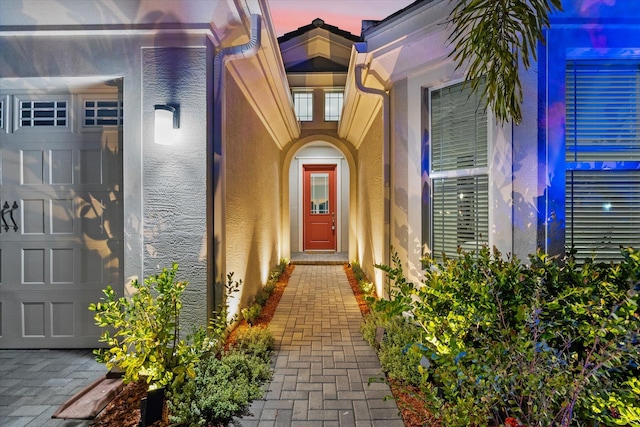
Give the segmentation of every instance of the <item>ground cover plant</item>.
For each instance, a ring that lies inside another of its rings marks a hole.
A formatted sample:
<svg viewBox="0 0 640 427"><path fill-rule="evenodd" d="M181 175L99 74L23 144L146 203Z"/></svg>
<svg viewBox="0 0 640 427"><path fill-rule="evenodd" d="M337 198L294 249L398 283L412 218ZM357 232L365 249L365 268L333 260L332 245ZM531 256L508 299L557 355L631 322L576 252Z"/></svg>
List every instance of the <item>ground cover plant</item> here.
<svg viewBox="0 0 640 427"><path fill-rule="evenodd" d="M424 403L441 425L454 426L516 425L537 426L602 425L640 425L640 390L638 383L640 320L638 313L638 292L640 284L640 253L630 249L623 250L623 261L616 264L598 263L595 259L578 266L570 255L562 261L540 253L531 256L527 265L484 247L478 254L460 252L457 259L425 260L425 279L419 284L408 282L404 276L398 256L393 256L393 266L380 265L389 278L389 300L371 300L372 312L363 323L363 336L373 345L378 346L381 363L389 378L419 389ZM386 333L379 343L376 339L378 327L385 327Z"/></svg>
<svg viewBox="0 0 640 427"><path fill-rule="evenodd" d="M167 402L163 420L153 425L198 426L226 426L235 417L245 415L252 400L259 398L264 392L264 384L271 379L270 356L275 341L267 327L293 267L288 266L286 260L282 261L273 269L268 284L270 297L266 300L258 321L252 326L242 322L233 331L229 328L237 319L228 317L228 306L224 303L211 319L208 328L196 330L179 344L179 312L182 305L180 295L188 283L176 281L177 265L145 280L143 285L137 284L138 293L129 300L117 298L108 287L105 291L105 298L90 307L96 312L96 321L117 332L106 333L104 337L112 346L99 352L101 359L111 367L122 367L122 360L128 366L130 373L125 370L125 381L129 383L118 397L106 407L94 422L93 426L135 426L140 420L140 401L147 391L149 383L166 389ZM189 349L195 357L190 358L192 373L185 368L177 370L163 359L151 355L175 352L183 348ZM242 281L235 281L231 272L227 277L225 293L227 297L239 291ZM160 344L144 349L147 343L157 338L154 334L170 337L161 342L166 346L159 349ZM149 380L147 372L163 372L158 378L170 378L161 383L156 379ZM183 371L184 377L175 381ZM145 311L150 319L144 318Z"/></svg>

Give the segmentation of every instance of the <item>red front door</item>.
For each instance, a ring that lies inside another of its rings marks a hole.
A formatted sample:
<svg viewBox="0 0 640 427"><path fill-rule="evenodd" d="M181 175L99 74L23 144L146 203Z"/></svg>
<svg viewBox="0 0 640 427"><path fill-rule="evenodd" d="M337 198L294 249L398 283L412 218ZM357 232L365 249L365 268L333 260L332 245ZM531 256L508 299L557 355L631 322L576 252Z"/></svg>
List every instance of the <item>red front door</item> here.
<svg viewBox="0 0 640 427"><path fill-rule="evenodd" d="M335 177L336 165L303 165L304 173L303 207L304 235L304 250L336 250L336 186Z"/></svg>

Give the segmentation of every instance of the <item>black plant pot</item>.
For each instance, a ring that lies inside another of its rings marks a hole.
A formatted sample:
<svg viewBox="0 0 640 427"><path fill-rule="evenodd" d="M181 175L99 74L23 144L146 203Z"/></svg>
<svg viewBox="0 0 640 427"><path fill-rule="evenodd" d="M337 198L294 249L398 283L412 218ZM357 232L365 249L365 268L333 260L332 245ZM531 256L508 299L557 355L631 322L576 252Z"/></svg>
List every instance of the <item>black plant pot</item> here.
<svg viewBox="0 0 640 427"><path fill-rule="evenodd" d="M151 390L147 392L147 397L141 399L140 405L141 417L139 425L141 427L146 427L151 425L157 421L162 420L165 392L164 387L159 389Z"/></svg>

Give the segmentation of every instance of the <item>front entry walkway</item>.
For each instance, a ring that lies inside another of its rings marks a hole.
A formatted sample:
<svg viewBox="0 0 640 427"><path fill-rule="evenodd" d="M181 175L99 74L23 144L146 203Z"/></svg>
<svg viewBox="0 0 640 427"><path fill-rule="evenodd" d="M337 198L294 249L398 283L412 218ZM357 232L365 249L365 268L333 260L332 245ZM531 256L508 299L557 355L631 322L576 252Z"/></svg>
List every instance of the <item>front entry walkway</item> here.
<svg viewBox="0 0 640 427"><path fill-rule="evenodd" d="M244 427L260 426L404 426L394 399L383 400L392 394L387 384L379 382L368 384L370 378L379 379L383 377L376 353L363 339L359 330L362 317L342 266L330 265L297 265L269 326L276 340L275 375L265 399L254 402L250 410L254 416L242 418L241 422Z"/></svg>
<svg viewBox="0 0 640 427"><path fill-rule="evenodd" d="M253 416L241 418L240 422L244 427L261 426L379 426L402 427L403 423L394 400L382 400L391 395L389 387L383 383L368 384L369 378L383 378L377 356L362 338L359 329L362 318L342 266L332 265L297 265L270 324L276 340L275 375L265 399L254 402L251 408ZM105 368L94 360L90 350L0 350L0 426L14 427L31 426L80 427L90 425L88 421L50 419L51 415L64 402L87 385L105 373Z"/></svg>

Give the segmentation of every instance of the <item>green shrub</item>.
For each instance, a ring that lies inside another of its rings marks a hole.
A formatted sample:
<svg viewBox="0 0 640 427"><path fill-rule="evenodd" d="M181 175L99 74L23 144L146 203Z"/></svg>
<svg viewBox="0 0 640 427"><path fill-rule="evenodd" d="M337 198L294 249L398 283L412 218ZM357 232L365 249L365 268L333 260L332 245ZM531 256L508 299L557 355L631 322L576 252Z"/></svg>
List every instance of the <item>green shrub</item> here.
<svg viewBox="0 0 640 427"><path fill-rule="evenodd" d="M186 340L180 339L179 315L182 307L181 295L188 283L175 281L178 265L174 263L171 269L163 269L161 273L148 277L141 283L135 279L131 285L136 291L131 298L118 297L109 285L103 292L105 296L97 303L91 303L88 309L95 312L94 318L97 325L104 329L99 340L110 348L95 350L96 358L100 363L105 363L108 369L118 367L124 371L123 380L127 382L144 378L151 388L165 387L169 390L179 387L187 377L194 377L195 367L207 342L204 334L195 334Z"/></svg>
<svg viewBox="0 0 640 427"><path fill-rule="evenodd" d="M420 329L414 324L400 316L389 318L376 312L372 312L366 316L361 326L361 331L364 339L372 346L378 348L378 355L382 369L390 379L402 380L409 384L417 386L421 384L421 376L419 368L424 348L421 344ZM378 344L375 337L379 326L385 329L383 340Z"/></svg>
<svg viewBox="0 0 640 427"><path fill-rule="evenodd" d="M529 267L512 258L504 259L498 251L483 248L478 254L459 252L459 257L441 261L425 260L424 282L418 287L405 279L396 254L393 267L379 266L389 277L390 301L375 301L372 308L382 320L400 317L400 313L408 311L421 329L421 341L415 346L422 355L428 355L429 363L416 367L421 373L421 385L427 397L427 404L446 426L501 424L508 417L517 417L527 426L568 426L572 424L640 425L639 387L636 382L639 360L640 317L638 313L638 289L640 281L640 254L630 249L623 251L624 259L620 264L606 264L589 261L579 267L570 256L560 263L541 252L531 256ZM398 353L393 357L384 354L381 344L379 357L394 365L401 364ZM405 381L414 382L416 378L411 371L406 373ZM393 334L388 330L385 345Z"/></svg>
<svg viewBox="0 0 640 427"><path fill-rule="evenodd" d="M274 346L275 340L270 330L262 327L239 327L236 332L235 341L232 347L232 350L239 351L258 357L268 362L270 359Z"/></svg>
<svg viewBox="0 0 640 427"><path fill-rule="evenodd" d="M262 358L241 352L232 351L223 355L219 358L212 356L202 360L197 366L195 378L191 379L177 392L171 395L168 406L170 411L170 421L177 424L191 426L218 425L228 425L234 417L247 415L250 403L264 395L263 385L272 379L272 373L268 363Z"/></svg>
<svg viewBox="0 0 640 427"><path fill-rule="evenodd" d="M242 317L252 326L258 318L261 312L262 308L260 304L255 303L250 306L241 309Z"/></svg>
<svg viewBox="0 0 640 427"><path fill-rule="evenodd" d="M276 288L278 282L270 281L261 289L270 296L272 295Z"/></svg>
<svg viewBox="0 0 640 427"><path fill-rule="evenodd" d="M375 289L374 284L373 282L370 282L364 279L358 281L358 286L361 292L366 295L372 295Z"/></svg>
<svg viewBox="0 0 640 427"><path fill-rule="evenodd" d="M351 269L355 278L358 283L362 280L366 280L366 276L359 263L356 259L351 262Z"/></svg>
<svg viewBox="0 0 640 427"><path fill-rule="evenodd" d="M254 302L260 306L264 306L271 295L272 291L270 292L266 285L256 294Z"/></svg>

